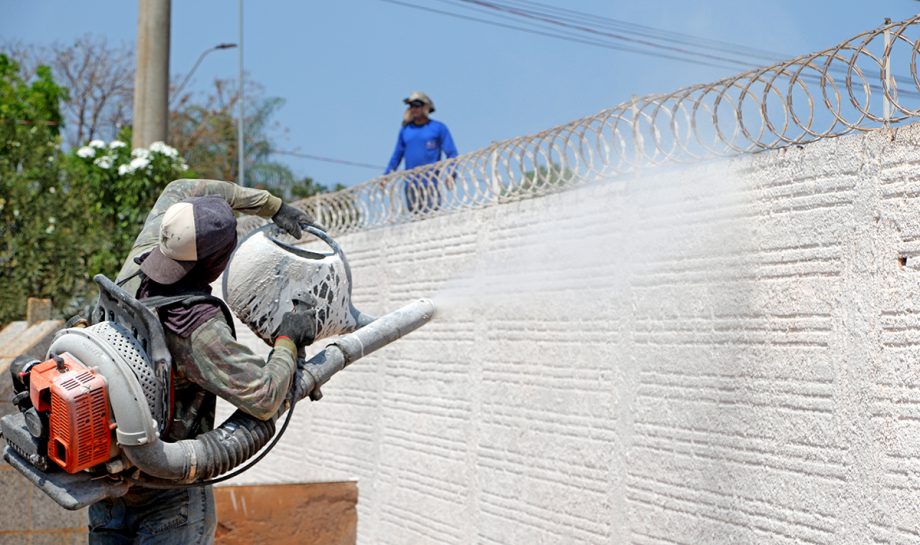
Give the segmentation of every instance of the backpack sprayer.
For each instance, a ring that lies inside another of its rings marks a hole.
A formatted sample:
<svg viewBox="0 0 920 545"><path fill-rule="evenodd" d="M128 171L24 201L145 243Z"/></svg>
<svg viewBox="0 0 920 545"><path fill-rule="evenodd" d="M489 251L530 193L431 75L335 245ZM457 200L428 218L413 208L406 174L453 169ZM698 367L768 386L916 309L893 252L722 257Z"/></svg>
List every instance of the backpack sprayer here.
<svg viewBox="0 0 920 545"><path fill-rule="evenodd" d="M304 397L321 398L320 387L348 364L402 337L432 319L435 308L431 301L422 299L376 319L358 311L351 303L351 271L339 246L324 232L308 226L307 230L330 246L332 253L313 252L284 243L275 227L267 224L242 240L223 276L223 294L231 310L260 337L270 344L289 300L311 301L316 306L317 339L342 334L310 359L302 363L289 400L273 418L262 421L238 410L214 430L172 443L159 439L171 415L171 358L162 326L155 312L100 274L95 277L101 293L89 326L64 328L55 335L44 361L15 361L11 368L15 404L20 412L0 418L0 431L7 442L3 455L5 460L65 509L79 509L106 498L123 496L132 485L157 488L210 484L233 475L226 474L250 459L275 437L271 448L283 432L293 411L289 410L281 431L275 436L275 425L283 413Z"/></svg>

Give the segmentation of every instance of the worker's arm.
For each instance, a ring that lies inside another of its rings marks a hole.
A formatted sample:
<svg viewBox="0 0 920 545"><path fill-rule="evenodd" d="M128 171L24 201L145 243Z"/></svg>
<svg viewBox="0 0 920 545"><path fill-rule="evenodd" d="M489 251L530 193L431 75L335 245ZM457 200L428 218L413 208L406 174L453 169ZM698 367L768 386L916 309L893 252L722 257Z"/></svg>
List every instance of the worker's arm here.
<svg viewBox="0 0 920 545"><path fill-rule="evenodd" d="M458 151L451 134L446 125L442 124L441 145L442 150L447 158L453 158L458 155Z"/></svg>
<svg viewBox="0 0 920 545"><path fill-rule="evenodd" d="M447 160L458 156L458 151L449 130L445 124L440 124L441 132L440 136L441 142L441 148ZM444 173L444 182L447 189L452 190L457 176L456 164L454 163L449 165L447 169L443 171Z"/></svg>
<svg viewBox="0 0 920 545"><path fill-rule="evenodd" d="M388 174L396 170L404 156L405 148L405 143L403 139L403 129L401 129L398 135L397 142L393 153L384 174Z"/></svg>
<svg viewBox="0 0 920 545"><path fill-rule="evenodd" d="M159 197L147 217L145 223L119 273L115 282L120 282L134 274L139 270L140 265L134 261L136 257L155 248L159 241L160 224L165 211L172 205L191 197L214 195L222 196L234 210L267 218L271 217L282 207L282 200L263 190L242 187L229 182L214 180L192 179L179 179L168 184ZM139 285L139 279L135 278L123 286L125 290L133 294Z"/></svg>
<svg viewBox="0 0 920 545"><path fill-rule="evenodd" d="M206 390L224 399L243 411L259 419L268 419L277 412L289 391L295 371L297 346L288 337L278 337L267 360L263 360L246 346L235 340L227 323L218 315L205 322L183 341L187 343L191 354L190 360L183 361L181 370L187 379L197 384Z"/></svg>

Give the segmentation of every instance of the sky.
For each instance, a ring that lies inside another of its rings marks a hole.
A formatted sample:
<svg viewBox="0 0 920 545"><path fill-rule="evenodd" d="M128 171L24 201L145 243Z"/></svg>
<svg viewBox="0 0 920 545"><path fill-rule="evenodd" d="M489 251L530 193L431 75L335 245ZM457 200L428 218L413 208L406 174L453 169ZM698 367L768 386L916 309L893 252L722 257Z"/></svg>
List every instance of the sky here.
<svg viewBox="0 0 920 545"><path fill-rule="evenodd" d="M469 17L499 21L490 15L463 10L455 0L341 0L327 3L297 0L243 0L243 61L247 78L263 86L265 97L279 97L285 101L275 120L283 128L274 135L278 149L370 166L361 166L289 156L277 156L299 176L310 176L324 185L356 185L381 174L393 150L405 106L401 100L414 90L424 91L434 100L437 110L432 117L447 124L461 153L479 149L495 141L532 134L628 101L634 96L667 92L693 84L715 81L742 70L735 68L702 66L670 59L604 48L472 21ZM542 4L772 52L780 59L824 49L881 24L886 17L896 21L920 13L920 2L913 0L842 1L820 0L772 0L768 3L731 0L649 0L641 3L610 0L541 0ZM1 0L0 39L40 45L70 42L83 35L103 36L112 44L135 45L138 3L131 0ZM170 70L174 78L186 75L202 52L221 42L240 42L239 0L177 0L172 3ZM186 87L204 97L215 79L237 79L239 67L238 48L208 53ZM465 15L466 20L430 11L439 10ZM520 27L524 20L511 18L501 23Z"/></svg>

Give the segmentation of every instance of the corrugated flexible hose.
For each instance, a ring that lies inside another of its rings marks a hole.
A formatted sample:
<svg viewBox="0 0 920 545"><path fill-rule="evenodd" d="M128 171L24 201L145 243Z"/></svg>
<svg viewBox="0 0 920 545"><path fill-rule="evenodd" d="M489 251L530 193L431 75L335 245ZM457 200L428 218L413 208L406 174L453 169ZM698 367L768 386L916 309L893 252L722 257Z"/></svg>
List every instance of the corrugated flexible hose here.
<svg viewBox="0 0 920 545"><path fill-rule="evenodd" d="M275 431L275 423L285 409L273 418L263 421L238 410L216 429L198 436L194 439L168 443L156 439L148 444L122 447L126 455L138 469L153 478L137 480L137 484L150 487L173 487L181 483L199 485L215 482L215 478L240 466L271 441ZM319 388L337 372L349 364L398 339L428 322L434 316L435 308L431 300L421 299L383 316L354 332L341 337L306 362L296 378L295 390L298 401L304 397L319 398ZM282 429L282 434L290 417L290 412Z"/></svg>

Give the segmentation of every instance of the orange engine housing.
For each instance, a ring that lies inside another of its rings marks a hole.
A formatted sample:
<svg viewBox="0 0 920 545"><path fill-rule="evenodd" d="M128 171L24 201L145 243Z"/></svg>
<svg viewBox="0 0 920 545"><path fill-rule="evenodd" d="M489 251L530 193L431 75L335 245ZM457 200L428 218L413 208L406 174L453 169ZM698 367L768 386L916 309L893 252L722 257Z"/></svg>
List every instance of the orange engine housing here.
<svg viewBox="0 0 920 545"><path fill-rule="evenodd" d="M30 370L30 396L33 406L37 411L48 414L48 456L70 474L109 461L113 424L110 416L106 382L104 377L89 369L67 352L37 365Z"/></svg>

